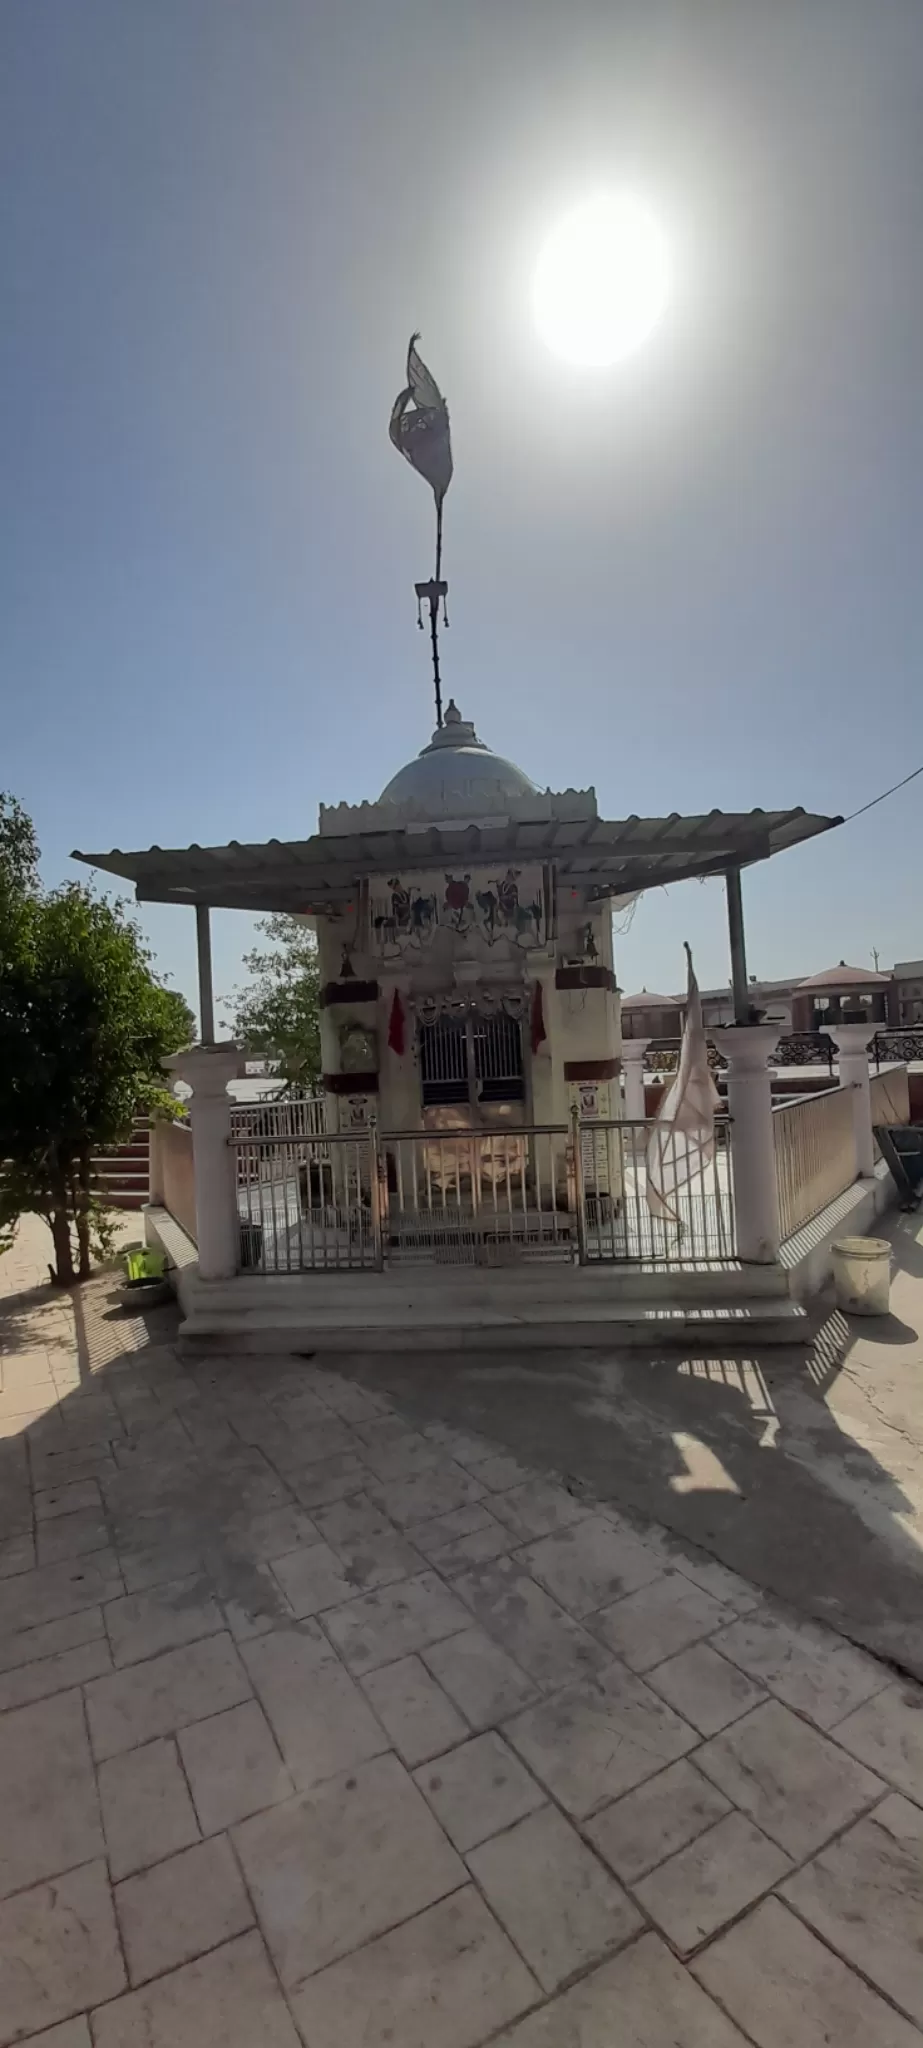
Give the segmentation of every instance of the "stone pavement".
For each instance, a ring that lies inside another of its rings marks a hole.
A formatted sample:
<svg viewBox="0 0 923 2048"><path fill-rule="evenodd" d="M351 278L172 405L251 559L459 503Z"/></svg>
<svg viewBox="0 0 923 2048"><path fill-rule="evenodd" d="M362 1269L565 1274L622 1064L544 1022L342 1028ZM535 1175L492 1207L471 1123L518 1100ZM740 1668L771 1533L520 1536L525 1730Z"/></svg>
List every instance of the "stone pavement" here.
<svg viewBox="0 0 923 2048"><path fill-rule="evenodd" d="M171 1309L126 1318L104 1276L72 1301L41 1289L0 1303L0 2048L19 2040L70 2048L542 2048L920 2048L923 2041L923 1692L861 1650L776 1603L714 1560L452 1424L411 1416L375 1387L306 1359L180 1361Z"/></svg>

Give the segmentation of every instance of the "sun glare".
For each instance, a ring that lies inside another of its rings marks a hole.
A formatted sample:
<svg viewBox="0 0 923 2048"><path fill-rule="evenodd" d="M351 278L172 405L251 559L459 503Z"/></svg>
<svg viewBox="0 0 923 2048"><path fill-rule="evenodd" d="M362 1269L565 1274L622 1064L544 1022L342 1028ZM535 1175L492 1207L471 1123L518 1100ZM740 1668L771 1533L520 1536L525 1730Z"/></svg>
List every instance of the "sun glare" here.
<svg viewBox="0 0 923 2048"><path fill-rule="evenodd" d="M663 316L669 295L670 265L668 246L657 221L634 195L601 195L584 203L553 227L540 252L532 289L536 325L549 350L575 365L604 368L635 351L648 338Z"/></svg>

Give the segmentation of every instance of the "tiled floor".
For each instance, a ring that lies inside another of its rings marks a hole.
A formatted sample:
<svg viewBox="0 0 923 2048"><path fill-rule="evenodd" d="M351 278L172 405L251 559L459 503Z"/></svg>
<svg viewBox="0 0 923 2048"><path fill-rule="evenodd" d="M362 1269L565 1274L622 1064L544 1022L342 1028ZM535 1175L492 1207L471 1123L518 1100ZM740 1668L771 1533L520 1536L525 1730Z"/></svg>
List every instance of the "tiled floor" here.
<svg viewBox="0 0 923 2048"><path fill-rule="evenodd" d="M94 1281L73 1310L45 1292L0 1317L0 2048L25 2040L60 2048L424 2048L694 2048L923 2048L923 1695L877 1662L648 1529L517 1464L500 1445L408 1417L340 1374L298 1359L179 1361L168 1313L148 1328L120 1317L108 1282Z"/></svg>

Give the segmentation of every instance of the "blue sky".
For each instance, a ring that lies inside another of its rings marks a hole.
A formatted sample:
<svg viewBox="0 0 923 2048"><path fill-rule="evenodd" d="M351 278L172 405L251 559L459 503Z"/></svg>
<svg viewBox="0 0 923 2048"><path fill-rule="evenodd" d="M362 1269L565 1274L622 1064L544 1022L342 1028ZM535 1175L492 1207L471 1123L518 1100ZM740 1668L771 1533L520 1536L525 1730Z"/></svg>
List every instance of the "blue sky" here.
<svg viewBox="0 0 923 2048"><path fill-rule="evenodd" d="M919 555L923 513L919 196L923 163L923 13L918 0L806 0L798 9L752 0L467 0L5 0L0 21L1 781L35 814L48 881L74 874L69 849L299 836L313 830L318 802L373 796L432 727L425 643L416 631L412 583L431 567L431 503L386 438L409 330L415 326L451 404L456 472L445 515L451 616L445 683L488 741L552 786L595 784L605 814L781 805L847 812L923 760ZM921 954L919 782L865 819L746 878L750 968L764 975ZM670 315L643 353L607 373L570 370L547 354L532 330L528 281L545 228L586 192L628 183L646 196L671 238L676 272ZM723 909L716 884L644 898L617 955L624 986L676 987L688 936L704 984L727 977ZM167 909L143 914L162 967L193 992L192 914ZM216 988L237 980L246 922L216 918Z"/></svg>

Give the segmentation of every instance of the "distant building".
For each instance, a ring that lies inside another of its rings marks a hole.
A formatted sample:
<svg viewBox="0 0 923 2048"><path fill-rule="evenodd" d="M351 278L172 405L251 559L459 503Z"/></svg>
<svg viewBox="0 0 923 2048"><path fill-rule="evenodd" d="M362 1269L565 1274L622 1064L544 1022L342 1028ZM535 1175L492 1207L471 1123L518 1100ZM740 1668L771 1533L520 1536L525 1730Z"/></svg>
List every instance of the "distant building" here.
<svg viewBox="0 0 923 2048"><path fill-rule="evenodd" d="M795 1032L822 1031L837 1023L862 1022L867 1021L886 1026L890 1021L892 975L849 965L842 961L837 965L805 979L796 988L792 1008L792 1027Z"/></svg>
<svg viewBox="0 0 923 2048"><path fill-rule="evenodd" d="M892 973L892 987L891 1022L901 1026L912 1026L923 1023L923 959L895 963Z"/></svg>
<svg viewBox="0 0 923 2048"><path fill-rule="evenodd" d="M792 1027L792 1000L794 991L798 984L797 978L761 981L751 976L749 987L751 1005L759 1014L759 1021L778 1024L781 1033L788 1033ZM703 1018L706 1027L713 1028L734 1024L733 997L729 986L701 991Z"/></svg>
<svg viewBox="0 0 923 2048"><path fill-rule="evenodd" d="M675 1038L681 1036L685 1011L685 1000L678 997L661 995L644 990L621 998L621 1025L623 1038Z"/></svg>

